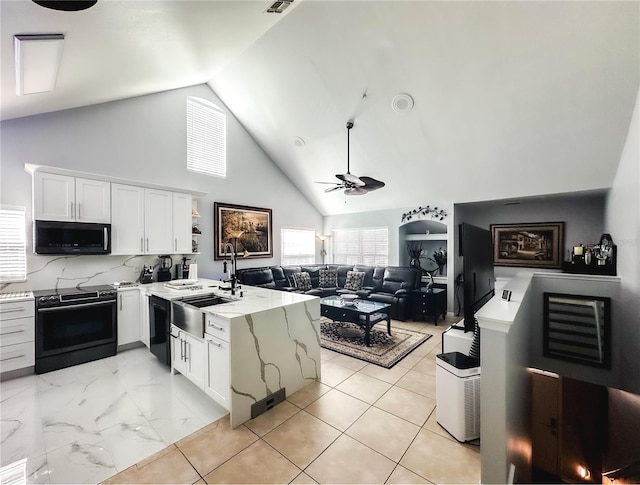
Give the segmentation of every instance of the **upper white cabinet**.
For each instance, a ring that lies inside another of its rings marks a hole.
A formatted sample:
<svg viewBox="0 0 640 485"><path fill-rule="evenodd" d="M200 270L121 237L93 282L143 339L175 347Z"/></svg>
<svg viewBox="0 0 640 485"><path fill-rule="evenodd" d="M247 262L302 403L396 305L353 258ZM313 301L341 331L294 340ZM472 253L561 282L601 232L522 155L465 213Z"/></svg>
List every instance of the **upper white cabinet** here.
<svg viewBox="0 0 640 485"><path fill-rule="evenodd" d="M111 222L111 213L110 200L111 196L110 183L108 182L43 172L35 172L33 178L33 203L34 219L41 220L88 222L107 223Z"/></svg>
<svg viewBox="0 0 640 485"><path fill-rule="evenodd" d="M178 193L173 193L173 253L186 254L192 252L192 240L191 236L192 230L192 197L190 194Z"/></svg>
<svg viewBox="0 0 640 485"><path fill-rule="evenodd" d="M145 189L145 253L150 254L173 254L173 224L172 220L173 208L173 201L172 192L153 189Z"/></svg>
<svg viewBox="0 0 640 485"><path fill-rule="evenodd" d="M145 214L144 209L145 205L144 188L128 185L116 184L112 184L112 229L111 233L112 243L112 254L123 254L128 255L145 253L144 239L145 237Z"/></svg>
<svg viewBox="0 0 640 485"><path fill-rule="evenodd" d="M113 183L112 188L112 254L182 254L191 253L191 217L192 195Z"/></svg>

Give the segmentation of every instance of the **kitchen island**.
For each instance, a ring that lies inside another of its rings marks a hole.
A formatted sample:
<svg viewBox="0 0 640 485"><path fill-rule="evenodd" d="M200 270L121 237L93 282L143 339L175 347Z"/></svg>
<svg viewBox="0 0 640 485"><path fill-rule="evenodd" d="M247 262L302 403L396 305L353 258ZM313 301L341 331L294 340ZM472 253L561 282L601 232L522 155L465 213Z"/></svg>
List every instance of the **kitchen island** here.
<svg viewBox="0 0 640 485"><path fill-rule="evenodd" d="M169 300L205 294L212 294L226 298L230 302L201 308L205 318L204 335L193 335L173 326L171 330L172 352L172 371L183 373L213 399L230 411L231 426L235 427L252 418L252 406L255 413L270 406L271 399L292 394L320 377L320 305L318 297L248 286L242 286L242 297L219 288L226 285L220 281L199 279L194 288L174 289L166 287L164 283L154 283L140 287L145 293Z"/></svg>

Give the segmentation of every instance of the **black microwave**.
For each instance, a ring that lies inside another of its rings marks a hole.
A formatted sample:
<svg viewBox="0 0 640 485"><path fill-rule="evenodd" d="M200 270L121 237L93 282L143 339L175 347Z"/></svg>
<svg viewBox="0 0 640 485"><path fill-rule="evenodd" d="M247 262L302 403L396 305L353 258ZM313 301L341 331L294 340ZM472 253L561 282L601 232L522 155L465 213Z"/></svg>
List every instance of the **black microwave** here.
<svg viewBox="0 0 640 485"><path fill-rule="evenodd" d="M71 222L45 221L36 220L34 224L34 253L39 254L55 255L68 254L83 254L88 255L111 254L111 224Z"/></svg>

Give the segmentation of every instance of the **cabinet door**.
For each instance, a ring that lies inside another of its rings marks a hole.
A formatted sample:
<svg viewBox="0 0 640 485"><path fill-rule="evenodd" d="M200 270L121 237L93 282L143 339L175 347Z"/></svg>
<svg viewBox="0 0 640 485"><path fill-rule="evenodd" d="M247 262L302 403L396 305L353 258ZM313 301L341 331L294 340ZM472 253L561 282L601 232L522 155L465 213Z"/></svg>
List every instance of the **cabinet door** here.
<svg viewBox="0 0 640 485"><path fill-rule="evenodd" d="M205 352L204 341L187 334L185 335L186 355L187 377L197 386L202 389L204 388L205 362Z"/></svg>
<svg viewBox="0 0 640 485"><path fill-rule="evenodd" d="M172 212L173 200L171 192L152 189L145 189L145 253L150 254L172 254L172 243L173 235Z"/></svg>
<svg viewBox="0 0 640 485"><path fill-rule="evenodd" d="M33 211L35 220L71 221L75 220L75 178L68 176L38 172L35 172L33 178Z"/></svg>
<svg viewBox="0 0 640 485"><path fill-rule="evenodd" d="M76 201L75 208L75 221L86 222L107 223L111 223L111 207L110 203L111 195L111 183L97 180L75 178L75 197Z"/></svg>
<svg viewBox="0 0 640 485"><path fill-rule="evenodd" d="M186 344L185 335L179 328L172 325L170 334L171 346L171 366L173 373L178 372L186 376L187 374L186 351Z"/></svg>
<svg viewBox="0 0 640 485"><path fill-rule="evenodd" d="M230 366L229 362L230 354L230 347L228 343L211 336L206 335L205 341L207 354L206 379L204 389L207 394L224 407L229 410L230 408Z"/></svg>
<svg viewBox="0 0 640 485"><path fill-rule="evenodd" d="M191 211L192 205L192 199L191 194L173 193L173 253L178 254L190 254L192 251L191 237L192 221Z"/></svg>
<svg viewBox="0 0 640 485"><path fill-rule="evenodd" d="M149 297L142 291L140 291L140 310L141 315L140 324L140 339L145 346L150 347L149 308Z"/></svg>
<svg viewBox="0 0 640 485"><path fill-rule="evenodd" d="M119 346L139 341L141 339L140 306L140 292L136 289L131 290L124 290L118 291L118 312L117 316L118 328L118 336L117 341Z"/></svg>
<svg viewBox="0 0 640 485"><path fill-rule="evenodd" d="M112 254L123 254L127 255L144 254L144 228L145 224L144 215L144 189L140 187L117 184L111 184L112 240Z"/></svg>

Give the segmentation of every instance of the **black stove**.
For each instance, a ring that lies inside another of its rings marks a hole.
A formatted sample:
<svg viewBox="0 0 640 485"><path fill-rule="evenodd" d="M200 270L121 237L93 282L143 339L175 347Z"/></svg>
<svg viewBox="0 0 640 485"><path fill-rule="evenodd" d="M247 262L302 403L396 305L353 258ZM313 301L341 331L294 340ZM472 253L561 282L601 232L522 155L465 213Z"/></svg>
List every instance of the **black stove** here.
<svg viewBox="0 0 640 485"><path fill-rule="evenodd" d="M92 286L34 291L36 311L36 356L35 367L36 373L46 372L115 355L117 346L117 310L116 306L117 290L111 285Z"/></svg>

